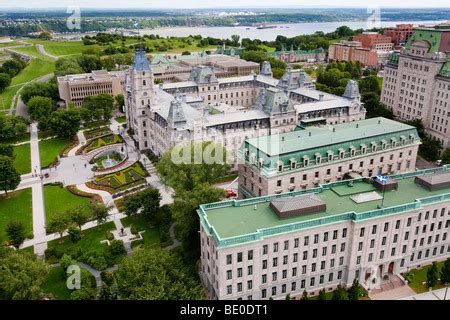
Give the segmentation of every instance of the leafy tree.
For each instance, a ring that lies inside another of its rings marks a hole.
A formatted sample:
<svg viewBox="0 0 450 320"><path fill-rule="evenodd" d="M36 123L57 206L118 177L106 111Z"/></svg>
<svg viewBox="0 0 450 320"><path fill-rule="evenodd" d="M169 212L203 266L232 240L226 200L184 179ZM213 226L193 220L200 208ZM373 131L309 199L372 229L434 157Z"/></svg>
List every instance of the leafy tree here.
<svg viewBox="0 0 450 320"><path fill-rule="evenodd" d="M138 214L142 214L148 221L155 222L157 213L159 209L160 205L161 197L159 190L155 188L151 187L138 193L132 195L126 200L125 205L125 213L129 216Z"/></svg>
<svg viewBox="0 0 450 320"><path fill-rule="evenodd" d="M51 130L59 137L71 137L75 135L79 131L81 123L81 119L79 110L71 108L69 109L61 109L51 114L48 125Z"/></svg>
<svg viewBox="0 0 450 320"><path fill-rule="evenodd" d="M309 300L308 294L306 290L304 290L302 294L301 300Z"/></svg>
<svg viewBox="0 0 450 320"><path fill-rule="evenodd" d="M427 270L427 278L426 282L428 287L432 288L433 287L437 284L439 275L438 268L436 262L433 262L431 267Z"/></svg>
<svg viewBox="0 0 450 320"><path fill-rule="evenodd" d="M332 300L347 300L347 295L345 289L339 284L336 289L336 290L333 291Z"/></svg>
<svg viewBox="0 0 450 320"><path fill-rule="evenodd" d="M422 143L419 149L419 154L424 158L430 161L435 161L439 159L439 152L442 148L442 144L441 141L433 137L427 135L422 139Z"/></svg>
<svg viewBox="0 0 450 320"><path fill-rule="evenodd" d="M114 97L116 107L120 110L124 107L125 103L124 101L124 97L123 94L119 94Z"/></svg>
<svg viewBox="0 0 450 320"><path fill-rule="evenodd" d="M65 212L64 212L56 214L52 219L50 219L46 226L47 232L53 233L54 232L59 233L61 239L63 235L63 233L67 230L71 223L70 219Z"/></svg>
<svg viewBox="0 0 450 320"><path fill-rule="evenodd" d="M441 270L440 277L441 282L444 284L450 284L450 258L447 258Z"/></svg>
<svg viewBox="0 0 450 320"><path fill-rule="evenodd" d="M100 70L102 68L102 64L101 61L99 57L95 55L81 55L77 60L78 64L84 71L88 73L96 70Z"/></svg>
<svg viewBox="0 0 450 320"><path fill-rule="evenodd" d="M240 36L236 34L232 35L231 34L231 39L232 41L234 46L238 46L239 44Z"/></svg>
<svg viewBox="0 0 450 320"><path fill-rule="evenodd" d="M13 161L10 157L4 156L0 156L0 190L4 190L6 197L8 194L8 190L15 190L20 183L21 180L20 175L16 168L14 166Z"/></svg>
<svg viewBox="0 0 450 320"><path fill-rule="evenodd" d="M31 98L37 96L49 98L56 102L59 98L59 93L58 88L56 83L52 81L48 82L34 82L25 86L21 91L21 98L25 104L28 104Z"/></svg>
<svg viewBox="0 0 450 320"><path fill-rule="evenodd" d="M25 232L25 228L22 222L18 221L11 221L7 224L6 229L6 233L13 246L18 249L22 243L23 243L26 238Z"/></svg>
<svg viewBox="0 0 450 320"><path fill-rule="evenodd" d="M106 206L101 202L92 201L90 204L90 209L92 213L92 217L96 220L98 224L102 224L106 222L108 217L109 211L110 211L112 207L110 206Z"/></svg>
<svg viewBox="0 0 450 320"><path fill-rule="evenodd" d="M110 120L112 116L112 112L114 104L114 100L111 94L100 94L96 96L86 97L83 102L82 108L83 110L81 115L84 121L88 122L93 121L106 120Z"/></svg>
<svg viewBox="0 0 450 320"><path fill-rule="evenodd" d="M441 159L443 164L450 164L450 148L447 148L443 153Z"/></svg>
<svg viewBox="0 0 450 320"><path fill-rule="evenodd" d="M32 254L19 251L15 251L9 248L0 247L0 298L7 300L34 300L42 298L42 291L41 286L47 277L48 271L48 266L41 260Z"/></svg>
<svg viewBox="0 0 450 320"><path fill-rule="evenodd" d="M126 250L125 250L123 241L121 240L112 240L110 243L110 247L109 245L108 250L111 254L111 255L116 257L119 256L124 255L126 254Z"/></svg>
<svg viewBox="0 0 450 320"><path fill-rule="evenodd" d="M0 68L0 73L7 73L12 78L18 74L24 67L25 66L20 60L16 59L11 59L4 62L3 63Z"/></svg>
<svg viewBox="0 0 450 320"><path fill-rule="evenodd" d="M52 38L51 34L48 32L41 32L38 36L39 39L46 40L51 40Z"/></svg>
<svg viewBox="0 0 450 320"><path fill-rule="evenodd" d="M189 55L192 54L188 51L183 51L181 55Z"/></svg>
<svg viewBox="0 0 450 320"><path fill-rule="evenodd" d="M96 282L94 277L85 269L81 269L81 288L72 292L70 296L71 301L72 300L91 300L95 299L97 291L96 288Z"/></svg>
<svg viewBox="0 0 450 320"><path fill-rule="evenodd" d="M0 140L13 138L18 135L25 133L27 129L27 123L25 119L21 117L17 116L13 116L5 115L4 113L0 113Z"/></svg>
<svg viewBox="0 0 450 320"><path fill-rule="evenodd" d="M2 156L6 156L12 158L13 158L14 154L14 150L12 146L11 145L1 144L0 145L0 155Z"/></svg>
<svg viewBox="0 0 450 320"><path fill-rule="evenodd" d="M68 267L76 264L76 261L69 255L65 253L64 253L60 260L60 265L64 270L66 272Z"/></svg>
<svg viewBox="0 0 450 320"><path fill-rule="evenodd" d="M358 82L359 87L361 94L368 92L372 92L377 94L378 95L380 94L380 90L377 76L367 76L367 77L360 79Z"/></svg>
<svg viewBox="0 0 450 320"><path fill-rule="evenodd" d="M75 243L81 240L82 236L81 229L79 228L75 225L74 224L70 224L67 231L68 233L69 240L73 243Z"/></svg>
<svg viewBox="0 0 450 320"><path fill-rule="evenodd" d="M5 73L0 73L0 93L4 91L10 84L11 82L11 78L9 74Z"/></svg>
<svg viewBox="0 0 450 320"><path fill-rule="evenodd" d="M196 276L193 276L187 269L180 258L171 253L161 249L152 249L136 251L131 258L126 258L120 263L116 272L117 283L121 299L170 300L177 300L184 299L186 300L202 298L202 294L203 290Z"/></svg>
<svg viewBox="0 0 450 320"><path fill-rule="evenodd" d="M38 121L41 123L47 123L48 119L54 110L55 108L54 102L51 98L38 96L34 96L29 100L27 105L28 107L28 111L30 119Z"/></svg>
<svg viewBox="0 0 450 320"><path fill-rule="evenodd" d="M348 291L348 299L351 300L357 300L359 299L360 289L359 281L356 279L354 279L352 285Z"/></svg>
<svg viewBox="0 0 450 320"><path fill-rule="evenodd" d="M326 298L326 294L325 289L322 289L319 291L318 300L327 300Z"/></svg>
<svg viewBox="0 0 450 320"><path fill-rule="evenodd" d="M285 300L291 300L291 298L290 294L287 294L285 298Z"/></svg>
<svg viewBox="0 0 450 320"><path fill-rule="evenodd" d="M79 64L76 57L62 57L57 60L55 64L55 75L58 76L62 76L70 74L77 74L84 73L83 69Z"/></svg>

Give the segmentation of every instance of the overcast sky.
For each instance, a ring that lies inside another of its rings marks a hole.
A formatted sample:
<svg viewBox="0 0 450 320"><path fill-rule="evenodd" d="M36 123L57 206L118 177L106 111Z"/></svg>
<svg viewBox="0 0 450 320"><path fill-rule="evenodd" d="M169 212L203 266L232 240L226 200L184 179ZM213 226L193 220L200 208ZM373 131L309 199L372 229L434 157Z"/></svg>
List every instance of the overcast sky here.
<svg viewBox="0 0 450 320"><path fill-rule="evenodd" d="M140 7L151 8L202 8L219 7L235 7L256 6L260 7L271 6L281 7L286 6L311 6L318 7L322 6L333 7L365 7L377 5L383 7L404 7L408 8L415 7L450 7L450 1L448 0L382 0L289 0L229 0L225 1L209 0L167 0L163 1L147 0L131 0L127 1L121 0L29 0L22 1L12 0L0 0L0 8L58 8L70 6L76 6L84 8L136 8Z"/></svg>

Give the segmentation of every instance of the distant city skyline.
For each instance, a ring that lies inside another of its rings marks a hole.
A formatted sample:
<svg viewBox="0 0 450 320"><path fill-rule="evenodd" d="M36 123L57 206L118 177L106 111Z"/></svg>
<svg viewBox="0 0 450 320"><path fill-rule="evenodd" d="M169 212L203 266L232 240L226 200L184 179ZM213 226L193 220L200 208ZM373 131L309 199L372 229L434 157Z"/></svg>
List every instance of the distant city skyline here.
<svg viewBox="0 0 450 320"><path fill-rule="evenodd" d="M256 0L229 0L226 4L222 3L219 5L215 2L211 0L168 0L163 3L146 0L134 0L127 3L122 0L98 0L94 2L90 0L30 0L25 2L19 3L15 0L8 0L0 2L0 8L20 8L24 9L41 8L61 8L71 6L77 6L83 8L102 8L106 9L115 8L135 8L158 9L195 8L236 8L236 9L248 7L268 8L273 7L281 8L284 7L311 7L316 8L325 7L351 7L355 8L379 6L388 8L420 8L424 7L429 8L450 7L450 2L438 0L429 0L425 2L421 0L399 0L394 2L390 0L345 0L336 2L328 0L302 1L294 0L266 0L262 3Z"/></svg>

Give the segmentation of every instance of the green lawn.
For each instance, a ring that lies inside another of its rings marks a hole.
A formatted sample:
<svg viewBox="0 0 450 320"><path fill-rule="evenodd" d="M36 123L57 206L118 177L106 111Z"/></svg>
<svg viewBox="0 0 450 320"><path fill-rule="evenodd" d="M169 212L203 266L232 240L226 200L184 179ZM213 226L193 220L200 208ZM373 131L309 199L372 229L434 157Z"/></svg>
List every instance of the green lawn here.
<svg viewBox="0 0 450 320"><path fill-rule="evenodd" d="M126 123L126 116L123 116L115 118L116 121L120 123Z"/></svg>
<svg viewBox="0 0 450 320"><path fill-rule="evenodd" d="M30 134L28 133L23 133L25 134L18 135L10 139L6 139L2 141L2 143L13 144L25 142L29 142L30 140Z"/></svg>
<svg viewBox="0 0 450 320"><path fill-rule="evenodd" d="M143 240L143 247L155 247L160 245L160 232L159 228L155 227L151 227L147 222L144 217L140 216L134 216L130 217L127 217L120 219L124 227L132 227L138 231L146 231L142 234Z"/></svg>
<svg viewBox="0 0 450 320"><path fill-rule="evenodd" d="M30 188L19 190L20 191L9 192L7 197L4 195L0 195L0 242L7 240L7 237L5 229L8 222L14 220L20 221L24 224L26 233L27 235L32 236L32 189Z"/></svg>
<svg viewBox="0 0 450 320"><path fill-rule="evenodd" d="M48 242L48 248L57 248L67 251L77 247L87 252L92 251L101 252L107 248L107 245L99 242L107 239L107 233L110 231L115 229L115 226L113 222L109 222L99 226L83 231L81 240L74 244L67 237L63 237L63 242L61 243L61 239L58 239Z"/></svg>
<svg viewBox="0 0 450 320"><path fill-rule="evenodd" d="M46 280L42 285L42 288L45 293L53 295L55 299L60 300L69 300L72 290L67 288L66 279L66 275L64 269L61 267L54 267L50 269L50 270Z"/></svg>
<svg viewBox="0 0 450 320"><path fill-rule="evenodd" d="M31 172L31 160L30 149L30 145L28 142L27 144L23 144L18 146L13 146L15 159L14 160L14 165L21 175L26 174Z"/></svg>
<svg viewBox="0 0 450 320"><path fill-rule="evenodd" d="M89 207L90 199L86 197L82 197L75 195L70 192L65 188L57 185L45 185L43 190L44 194L44 200L46 215L46 221L48 221L57 214L71 209L75 209L80 207L88 213Z"/></svg>
<svg viewBox="0 0 450 320"><path fill-rule="evenodd" d="M427 285L423 283L426 282L427 278L427 272L431 265L427 265L419 269L414 269L409 271L408 274L412 275L412 279L409 285L416 293L421 293L426 292L429 290ZM444 263L445 262L438 262L437 265L438 265L439 275L440 275L441 268L443 267ZM432 289L439 289L445 287L439 281L438 284Z"/></svg>
<svg viewBox="0 0 450 320"><path fill-rule="evenodd" d="M55 161L58 155L65 147L71 143L70 138L56 138L43 141L39 143L41 167L46 168Z"/></svg>

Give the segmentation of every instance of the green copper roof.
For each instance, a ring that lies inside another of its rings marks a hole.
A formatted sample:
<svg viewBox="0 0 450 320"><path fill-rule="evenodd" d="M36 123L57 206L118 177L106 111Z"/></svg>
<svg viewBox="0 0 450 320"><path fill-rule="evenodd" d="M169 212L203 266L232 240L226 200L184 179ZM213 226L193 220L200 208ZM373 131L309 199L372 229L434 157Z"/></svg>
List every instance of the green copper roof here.
<svg viewBox="0 0 450 320"><path fill-rule="evenodd" d="M442 30L427 28L417 28L411 37L410 37L405 46L406 49L410 49L412 44L413 43L419 41L425 41L430 44L430 47L428 52L431 53L439 52L439 49L441 41Z"/></svg>
<svg viewBox="0 0 450 320"><path fill-rule="evenodd" d="M259 240L266 237L298 230L345 221L358 221L418 209L430 204L445 201L450 201L450 188L431 191L419 185L414 183L414 177L418 175L450 170L450 166L443 167L392 176L390 178L398 180L398 190L385 192L384 209L378 209L380 200L356 204L350 197L355 194L373 191L370 179L352 179L353 187L348 187L348 181L342 181L328 184L309 190L242 200L227 201L200 206L198 213L202 224L206 231L214 237L219 247L226 247ZM269 205L271 199L295 196L306 193L316 193L319 198L325 202L327 206L326 211L296 216L288 218L279 218ZM346 189L351 189L351 192L346 192Z"/></svg>
<svg viewBox="0 0 450 320"><path fill-rule="evenodd" d="M439 74L442 76L446 77L450 77L450 61L447 61L443 66Z"/></svg>

